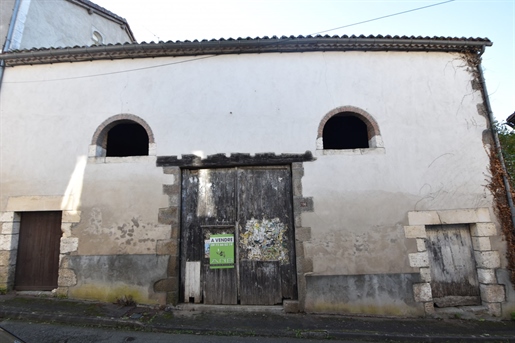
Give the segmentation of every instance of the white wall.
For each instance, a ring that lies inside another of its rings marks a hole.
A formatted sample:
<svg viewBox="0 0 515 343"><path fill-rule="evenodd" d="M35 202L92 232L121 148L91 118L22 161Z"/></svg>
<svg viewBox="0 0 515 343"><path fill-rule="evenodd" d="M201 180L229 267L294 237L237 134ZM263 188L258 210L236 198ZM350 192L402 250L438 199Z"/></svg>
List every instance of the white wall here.
<svg viewBox="0 0 515 343"><path fill-rule="evenodd" d="M304 163L303 194L314 199L315 212L303 214L303 226L312 227L312 240L306 246L306 256L313 258L314 274L404 273L415 271L409 266L407 253L417 250L404 236L403 225L407 225L407 211L491 207L491 197L486 188L488 157L481 138L488 121L477 112L477 104L481 102L480 92L471 88L472 77L458 54L430 52L316 52L312 53L279 53L108 61L13 67L6 71L0 96L2 149L0 211L6 208L9 197L17 195L61 195L65 191L78 157L87 155L93 133L104 120L116 114L127 113L139 116L153 129L158 155L273 152L292 153L315 152L318 126L328 112L340 106L354 106L368 112L378 123L384 143L384 153L365 155L317 155L317 161ZM133 216L142 216L147 224L157 219L157 209L166 206L160 187L167 179L152 161L114 165L89 163L86 167L80 208L85 214L77 230L85 235L93 217L94 208L102 207L105 228L130 221ZM91 248L91 254L116 253L116 240L108 235L102 240L106 248ZM84 245L79 251L88 255ZM115 194L131 194L124 198Z"/></svg>
<svg viewBox="0 0 515 343"><path fill-rule="evenodd" d="M89 14L87 9L65 0L46 1L42 0L22 0L16 28L10 49L27 49L43 47L60 47L89 46L94 44L92 37L93 31L98 31L104 36L104 44L111 44L122 43L131 41L125 29L121 28L119 24L95 13Z"/></svg>

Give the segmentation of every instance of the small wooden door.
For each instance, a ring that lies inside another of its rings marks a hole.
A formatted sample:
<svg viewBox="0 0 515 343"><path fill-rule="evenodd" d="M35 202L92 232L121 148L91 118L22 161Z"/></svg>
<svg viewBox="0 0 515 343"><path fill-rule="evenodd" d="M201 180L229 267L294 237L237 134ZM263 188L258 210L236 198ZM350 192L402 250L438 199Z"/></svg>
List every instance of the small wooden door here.
<svg viewBox="0 0 515 343"><path fill-rule="evenodd" d="M15 275L15 290L24 291L32 291L30 290L45 291L57 289L59 255L60 249L60 239L62 234L61 225L62 212L58 211L44 212L25 212L21 213L21 217L18 250Z"/></svg>
<svg viewBox="0 0 515 343"><path fill-rule="evenodd" d="M470 305L478 305L481 303L474 254L468 225L435 225L426 227L427 238L426 245L429 257L431 277L431 288L434 302L437 307L444 307Z"/></svg>
<svg viewBox="0 0 515 343"><path fill-rule="evenodd" d="M187 170L183 170L182 192L181 255L181 292L182 300L187 302L192 300L209 304L251 304L270 305L282 303L283 299L297 299L292 211L291 174L289 166L278 167L253 167ZM221 269L213 268L209 256L209 239L222 234L234 237L234 265Z"/></svg>

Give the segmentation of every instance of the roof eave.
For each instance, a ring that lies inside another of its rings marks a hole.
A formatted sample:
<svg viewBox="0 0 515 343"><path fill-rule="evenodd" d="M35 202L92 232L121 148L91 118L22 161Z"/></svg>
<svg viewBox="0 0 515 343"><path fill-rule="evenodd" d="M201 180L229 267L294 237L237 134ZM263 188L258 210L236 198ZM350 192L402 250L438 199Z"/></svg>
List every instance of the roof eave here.
<svg viewBox="0 0 515 343"><path fill-rule="evenodd" d="M131 44L130 43L113 45L20 51L6 52L0 56L8 66L87 61L172 56L186 56L232 54L255 53L328 51L429 51L452 52L464 52L481 54L485 47L493 44L488 40L424 39L345 37L318 37L289 38L239 39L203 41L168 42Z"/></svg>

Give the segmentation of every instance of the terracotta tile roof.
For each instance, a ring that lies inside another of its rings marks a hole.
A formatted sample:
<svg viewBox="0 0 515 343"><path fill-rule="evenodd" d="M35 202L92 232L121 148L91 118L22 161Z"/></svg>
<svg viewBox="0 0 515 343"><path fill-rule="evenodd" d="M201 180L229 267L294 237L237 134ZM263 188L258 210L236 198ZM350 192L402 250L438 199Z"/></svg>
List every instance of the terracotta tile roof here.
<svg viewBox="0 0 515 343"><path fill-rule="evenodd" d="M319 35L315 36L295 36L243 38L216 39L208 40L153 42L114 44L87 47L45 48L4 52L0 56L8 66L28 64L37 64L115 59L169 56L186 56L253 53L284 52L335 51L431 51L468 53L481 54L486 46L491 46L492 42L487 38L475 38L404 36L376 36Z"/></svg>

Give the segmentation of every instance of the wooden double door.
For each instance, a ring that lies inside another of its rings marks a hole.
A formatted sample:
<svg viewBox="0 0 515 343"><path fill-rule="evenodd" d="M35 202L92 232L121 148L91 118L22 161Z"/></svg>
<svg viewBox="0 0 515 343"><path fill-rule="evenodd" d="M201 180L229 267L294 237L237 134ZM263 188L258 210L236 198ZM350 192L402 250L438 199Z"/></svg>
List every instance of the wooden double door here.
<svg viewBox="0 0 515 343"><path fill-rule="evenodd" d="M274 166L270 167L249 167L183 170L182 175L181 252L181 301L211 304L237 304L270 305L282 303L283 299L297 299L297 290L294 243L291 174L291 166ZM217 241L226 242L218 245Z"/></svg>

